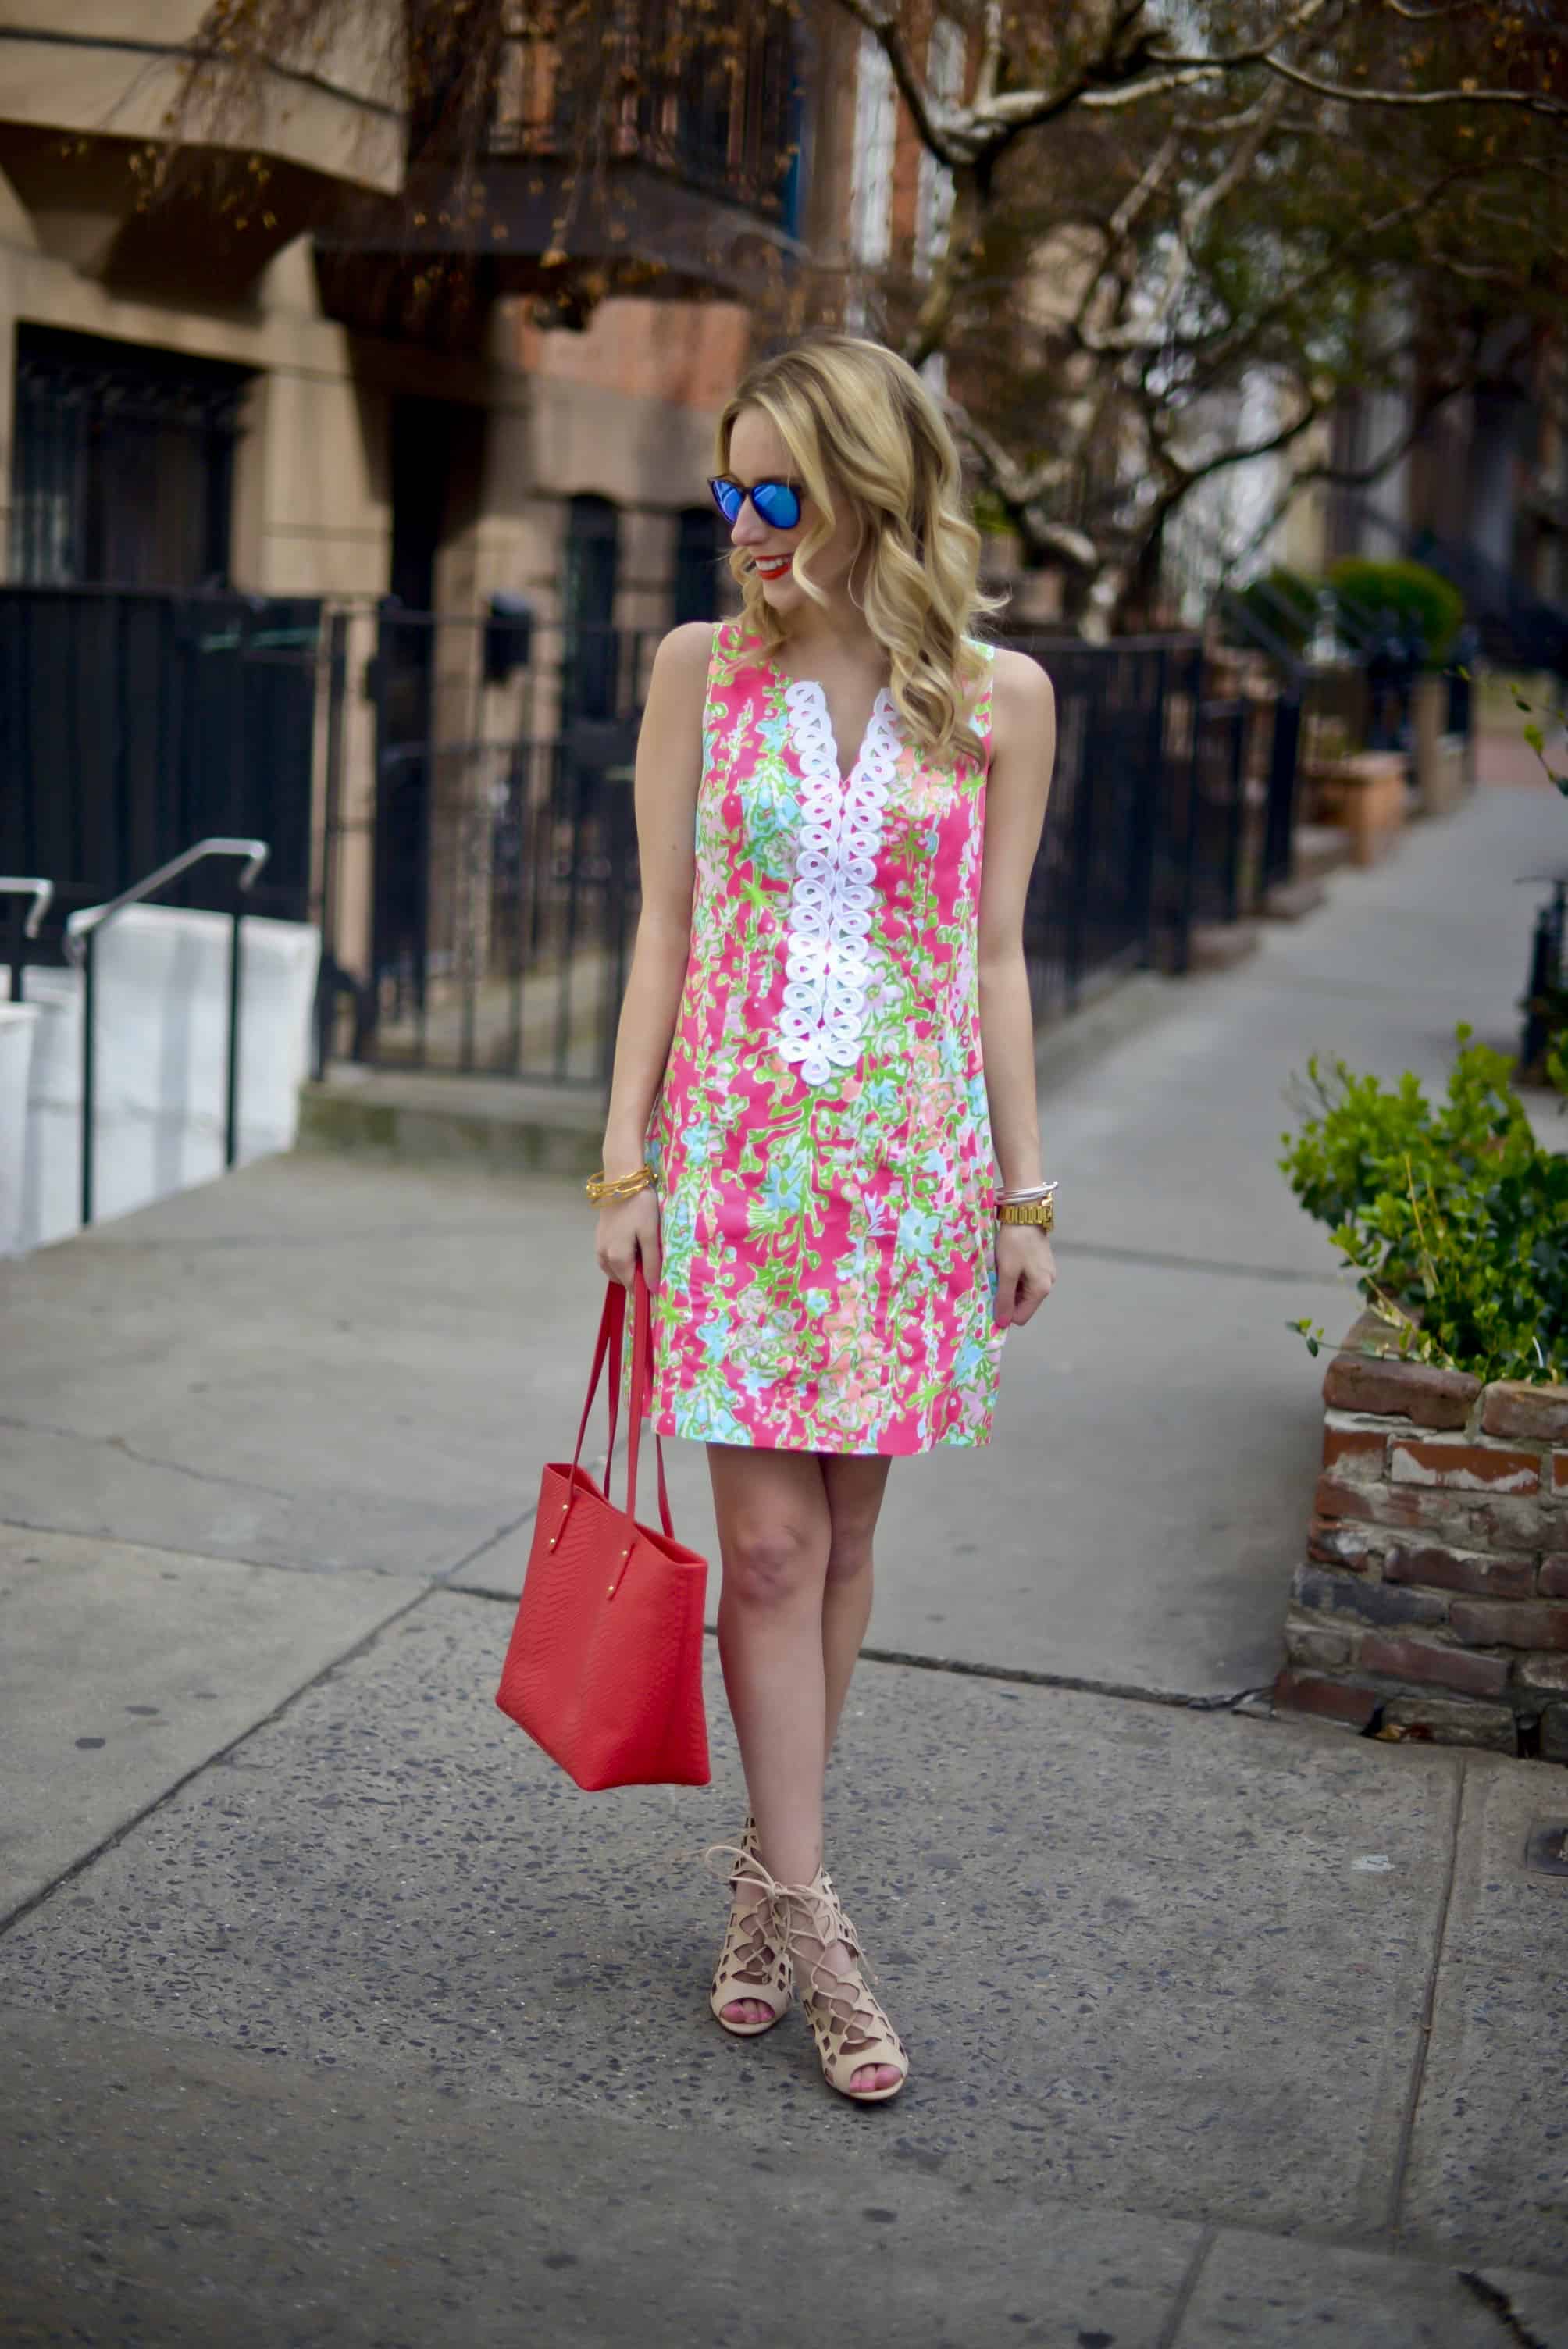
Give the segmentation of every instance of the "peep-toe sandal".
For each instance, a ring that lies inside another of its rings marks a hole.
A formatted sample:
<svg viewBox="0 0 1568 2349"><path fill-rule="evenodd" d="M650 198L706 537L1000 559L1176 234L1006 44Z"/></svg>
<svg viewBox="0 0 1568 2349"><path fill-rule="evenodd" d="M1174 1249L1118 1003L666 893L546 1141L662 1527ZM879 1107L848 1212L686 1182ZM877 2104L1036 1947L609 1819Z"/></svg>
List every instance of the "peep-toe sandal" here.
<svg viewBox="0 0 1568 2349"><path fill-rule="evenodd" d="M789 1920L784 1937L803 2008L813 2033L826 2084L855 2104L891 2100L902 2091L911 2068L908 2054L884 2010L858 1970L866 1962L858 1935L840 1902L825 1868L820 1868L810 1886L783 1889ZM856 2072L869 2066L888 2066L900 2074L893 2085L859 2090L850 2085ZM855 1964L853 1971L840 1972L827 1961L827 1951L835 1943L844 1944Z"/></svg>
<svg viewBox="0 0 1568 2349"><path fill-rule="evenodd" d="M827 2085L853 2103L887 2101L902 2092L910 2070L909 2055L880 2002L867 1986L858 1968L866 1961L858 1934L842 1909L825 1868L805 1887L777 1883L756 1855L729 1847L711 1847L706 1858L726 1851L748 1864L732 1871L731 1880L753 1881L768 1895L754 1915L772 1936L800 1994ZM856 2070L884 2065L900 2074L893 2085L858 2091L850 2085ZM841 1943L856 1963L853 1971L841 1972L828 1961L827 1952Z"/></svg>
<svg viewBox="0 0 1568 2349"><path fill-rule="evenodd" d="M738 2037L758 2036L775 2026L789 2007L792 1994L792 1968L775 1920L772 1899L767 1896L754 1907L744 1910L733 1900L727 1931L713 1980L710 2007L715 2017L727 2033ZM728 1875L732 1891L744 1880L766 1887L772 1883L759 1862L755 1822L748 1812L739 1847L711 1847L711 1850L730 1850L738 1859ZM740 2023L728 2018L722 2010L729 2004L747 2001L767 2005L772 2010L767 2021Z"/></svg>

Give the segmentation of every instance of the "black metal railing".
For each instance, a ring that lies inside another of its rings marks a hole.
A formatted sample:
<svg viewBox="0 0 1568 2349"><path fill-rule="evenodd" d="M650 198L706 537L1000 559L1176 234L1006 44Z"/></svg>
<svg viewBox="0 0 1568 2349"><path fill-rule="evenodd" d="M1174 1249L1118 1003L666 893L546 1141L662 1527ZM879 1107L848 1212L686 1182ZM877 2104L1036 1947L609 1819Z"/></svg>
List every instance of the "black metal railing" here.
<svg viewBox="0 0 1568 2349"><path fill-rule="evenodd" d="M789 156L799 103L791 30L782 14L770 26L718 36L692 25L681 26L665 0L645 0L610 34L591 11L575 27L519 30L502 37L497 74L497 102L485 145L489 159L571 160L583 149L588 121L610 160L634 160L707 194L776 220L786 211Z"/></svg>
<svg viewBox="0 0 1568 2349"><path fill-rule="evenodd" d="M28 950L37 941L44 918L54 898L54 883L46 878L8 876L0 878L0 896L7 900L6 943L4 959L9 974L9 1000L15 1004L24 999L26 969L34 957Z"/></svg>
<svg viewBox="0 0 1568 2349"><path fill-rule="evenodd" d="M1529 978L1521 1006L1524 1015L1519 1053L1521 1070L1537 1081L1543 1078L1548 1050L1568 1024L1568 869L1517 876L1521 883L1546 883L1552 894L1539 905L1531 940Z"/></svg>
<svg viewBox="0 0 1568 2349"><path fill-rule="evenodd" d="M258 840L212 838L200 842L106 905L75 914L67 930L66 955L82 971L80 1202L82 1226L91 1225L94 1212L97 1068L96 1038L97 949L101 933L129 907L146 902L194 866L213 858L243 858L232 911L228 978L225 1077L225 1165L232 1168L238 1154L240 1085L240 1031L242 960L242 897L250 892L270 855L267 843Z"/></svg>

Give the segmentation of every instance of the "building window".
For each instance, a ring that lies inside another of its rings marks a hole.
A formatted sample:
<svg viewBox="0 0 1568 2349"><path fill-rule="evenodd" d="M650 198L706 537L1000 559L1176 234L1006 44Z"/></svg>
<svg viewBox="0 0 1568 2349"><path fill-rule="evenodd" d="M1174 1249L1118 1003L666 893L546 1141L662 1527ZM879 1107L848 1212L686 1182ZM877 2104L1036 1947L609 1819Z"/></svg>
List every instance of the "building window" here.
<svg viewBox="0 0 1568 2349"><path fill-rule="evenodd" d="M575 719L608 719L617 715L618 646L614 625L619 560L619 516L613 502L597 495L583 494L570 500L563 581L566 716Z"/></svg>
<svg viewBox="0 0 1568 2349"><path fill-rule="evenodd" d="M673 625L692 621L712 621L717 616L719 572L729 547L729 538L711 507L684 509L676 518L676 539L673 596Z"/></svg>
<svg viewBox="0 0 1568 2349"><path fill-rule="evenodd" d="M922 144L920 156L913 266L918 276L926 278L944 253L954 197L954 174ZM928 87L934 97L955 102L963 94L966 46L962 29L948 17L939 16L932 28L928 52Z"/></svg>
<svg viewBox="0 0 1568 2349"><path fill-rule="evenodd" d="M244 370L162 351L25 325L17 326L10 576L22 585L97 584L184 589L229 584L233 455L249 376Z"/></svg>
<svg viewBox="0 0 1568 2349"><path fill-rule="evenodd" d="M897 95L888 57L880 41L870 32L862 31L859 46L850 215L850 233L853 261L863 269L881 268L891 253L892 181L897 115Z"/></svg>

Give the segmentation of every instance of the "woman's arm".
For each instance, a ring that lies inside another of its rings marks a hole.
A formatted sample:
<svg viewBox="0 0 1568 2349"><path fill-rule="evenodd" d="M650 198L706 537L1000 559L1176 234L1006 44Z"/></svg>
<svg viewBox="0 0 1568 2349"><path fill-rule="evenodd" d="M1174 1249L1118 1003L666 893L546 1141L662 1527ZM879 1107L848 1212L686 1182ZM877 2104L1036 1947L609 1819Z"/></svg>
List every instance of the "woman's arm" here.
<svg viewBox="0 0 1568 2349"><path fill-rule="evenodd" d="M1041 836L1054 765L1056 740L1055 693L1044 669L1024 654L998 649L993 691L992 755L987 784L978 932L980 1022L990 1122L1003 1189L1026 1187L1043 1179L1037 1093L1033 1020L1023 942L1025 905ZM998 1319L1001 1324L1026 1320L1050 1288L1056 1271L1048 1237L1039 1226L998 1226Z"/></svg>
<svg viewBox="0 0 1568 2349"><path fill-rule="evenodd" d="M649 1113L668 1059L689 957L695 870L695 817L703 752L703 713L713 634L711 624L689 623L672 630L656 649L637 741L634 799L642 904L619 1021L603 1147L603 1170L613 1178L631 1174L642 1164ZM602 1268L629 1285L639 1251L650 1287L658 1285L659 1227L656 1200L650 1189L627 1201L605 1203L599 1218L597 1251Z"/></svg>

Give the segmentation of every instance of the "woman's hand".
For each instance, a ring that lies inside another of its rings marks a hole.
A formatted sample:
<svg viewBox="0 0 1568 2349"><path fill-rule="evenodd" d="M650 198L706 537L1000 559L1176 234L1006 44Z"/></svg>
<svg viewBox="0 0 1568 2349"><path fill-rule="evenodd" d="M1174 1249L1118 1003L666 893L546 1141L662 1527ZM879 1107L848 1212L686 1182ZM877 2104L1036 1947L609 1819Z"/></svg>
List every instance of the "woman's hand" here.
<svg viewBox="0 0 1568 2349"><path fill-rule="evenodd" d="M1002 1328L1027 1322L1050 1291L1056 1278L1054 1256L1047 1232L1041 1226L999 1223L996 1228L997 1291L995 1308L997 1326Z"/></svg>
<svg viewBox="0 0 1568 2349"><path fill-rule="evenodd" d="M601 1270L630 1290L634 1283L635 1266L640 1255L649 1291L657 1288L662 1257L660 1209L655 1190L650 1185L625 1200L605 1202L600 1208L595 1237L596 1255Z"/></svg>

